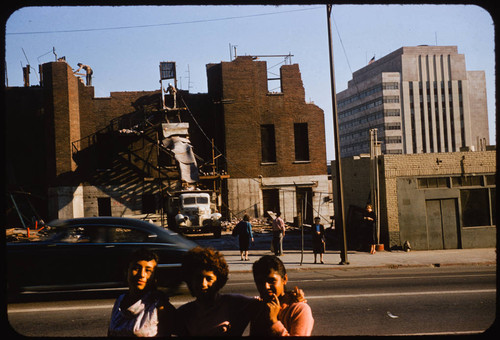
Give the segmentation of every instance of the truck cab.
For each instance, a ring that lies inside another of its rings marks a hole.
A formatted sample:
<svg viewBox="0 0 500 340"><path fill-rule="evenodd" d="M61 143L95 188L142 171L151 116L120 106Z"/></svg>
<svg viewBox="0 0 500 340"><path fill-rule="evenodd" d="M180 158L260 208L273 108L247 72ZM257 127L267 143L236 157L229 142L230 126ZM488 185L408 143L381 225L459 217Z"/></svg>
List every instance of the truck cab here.
<svg viewBox="0 0 500 340"><path fill-rule="evenodd" d="M213 233L215 237L221 237L221 214L214 211L210 198L210 194L206 192L180 192L176 198L177 213L175 216L175 227L179 233Z"/></svg>

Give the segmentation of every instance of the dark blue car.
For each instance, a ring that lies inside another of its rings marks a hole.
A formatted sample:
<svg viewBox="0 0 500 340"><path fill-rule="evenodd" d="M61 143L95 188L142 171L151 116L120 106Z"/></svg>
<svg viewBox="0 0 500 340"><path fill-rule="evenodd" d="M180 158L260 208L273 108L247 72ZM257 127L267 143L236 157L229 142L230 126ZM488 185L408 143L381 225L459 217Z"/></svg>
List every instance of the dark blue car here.
<svg viewBox="0 0 500 340"><path fill-rule="evenodd" d="M116 217L93 217L64 220L56 220L46 225L46 237L39 241L7 243L7 286L10 294L28 290L32 291L51 290L127 287L126 274L130 254L140 247L146 247L156 252L159 256L157 275L159 286L174 288L181 282L180 275L181 260L186 251L196 246L195 243L172 231L141 220Z"/></svg>

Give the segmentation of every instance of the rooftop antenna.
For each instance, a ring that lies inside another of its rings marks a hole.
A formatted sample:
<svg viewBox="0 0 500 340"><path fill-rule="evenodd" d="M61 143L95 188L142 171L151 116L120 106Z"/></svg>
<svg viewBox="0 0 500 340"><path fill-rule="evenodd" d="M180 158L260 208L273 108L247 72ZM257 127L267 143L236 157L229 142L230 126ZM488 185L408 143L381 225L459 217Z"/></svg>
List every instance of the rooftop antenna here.
<svg viewBox="0 0 500 340"><path fill-rule="evenodd" d="M188 75L188 93L191 88L192 88L190 78L190 68L188 63L187 67L188 67L187 71Z"/></svg>

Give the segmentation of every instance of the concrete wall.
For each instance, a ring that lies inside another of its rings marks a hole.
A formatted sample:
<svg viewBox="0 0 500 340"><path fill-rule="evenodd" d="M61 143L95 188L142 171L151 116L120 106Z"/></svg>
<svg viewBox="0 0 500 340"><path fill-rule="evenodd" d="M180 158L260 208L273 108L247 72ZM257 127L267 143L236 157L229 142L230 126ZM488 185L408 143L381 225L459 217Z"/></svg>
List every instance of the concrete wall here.
<svg viewBox="0 0 500 340"><path fill-rule="evenodd" d="M314 216L321 216L323 224L327 225L330 224L330 218L333 214L333 204L329 198L331 199L331 183L328 179L328 175L316 175L313 176L277 177L255 178L242 178L238 179L232 178L228 180L228 187L229 205L232 211L232 217L240 218L246 213L253 217L261 217L265 214L263 202L262 190L273 188L279 190L279 204L283 219L287 222L294 223L294 218L298 216L297 206L296 185L302 188L311 188L313 195L311 204Z"/></svg>

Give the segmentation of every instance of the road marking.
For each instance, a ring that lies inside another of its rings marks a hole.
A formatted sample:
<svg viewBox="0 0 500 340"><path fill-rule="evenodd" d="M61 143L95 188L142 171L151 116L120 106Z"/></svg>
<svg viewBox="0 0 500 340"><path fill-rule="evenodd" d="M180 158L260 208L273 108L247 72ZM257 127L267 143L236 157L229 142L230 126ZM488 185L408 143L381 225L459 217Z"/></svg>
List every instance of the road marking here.
<svg viewBox="0 0 500 340"><path fill-rule="evenodd" d="M331 295L313 296L306 296L306 300L317 299L336 299L340 298L373 297L378 297L401 296L426 295L456 294L466 294L489 293L496 293L496 289L484 289L480 290L464 290L442 291L432 291L410 292L404 292L382 293L356 294Z"/></svg>
<svg viewBox="0 0 500 340"><path fill-rule="evenodd" d="M478 277L496 277L496 274L475 274L453 275L446 275L424 276L403 276L381 277L363 277L339 278L305 279L301 279L289 280L288 283L297 283L312 282L335 281L350 281L354 280L358 281L363 280L384 280L417 279L426 279L435 278L439 279L444 278L455 278ZM253 282L249 282L228 282L225 286L234 286L249 285L253 285Z"/></svg>
<svg viewBox="0 0 500 340"><path fill-rule="evenodd" d="M360 294L323 295L319 296L307 296L307 300L322 299L335 299L364 297L378 297L401 296L428 295L455 294L467 294L490 293L496 293L496 289L484 289L480 290L464 290L442 291L433 291L411 292L380 293ZM114 304L106 304L104 305L76 306L60 307L29 308L22 308L12 307L8 308L8 314L19 313L30 313L53 312L80 310L107 309L111 310ZM193 299L189 300L171 301L172 305L177 307L191 301Z"/></svg>
<svg viewBox="0 0 500 340"><path fill-rule="evenodd" d="M78 306L58 307L50 307L32 308L28 308L8 307L8 314L19 313L33 313L56 312L68 311L81 310L87 310L104 309L108 309L111 311L113 304L105 304L101 305ZM193 301L191 300L174 301L170 301L172 305L176 307L180 306L188 302Z"/></svg>

